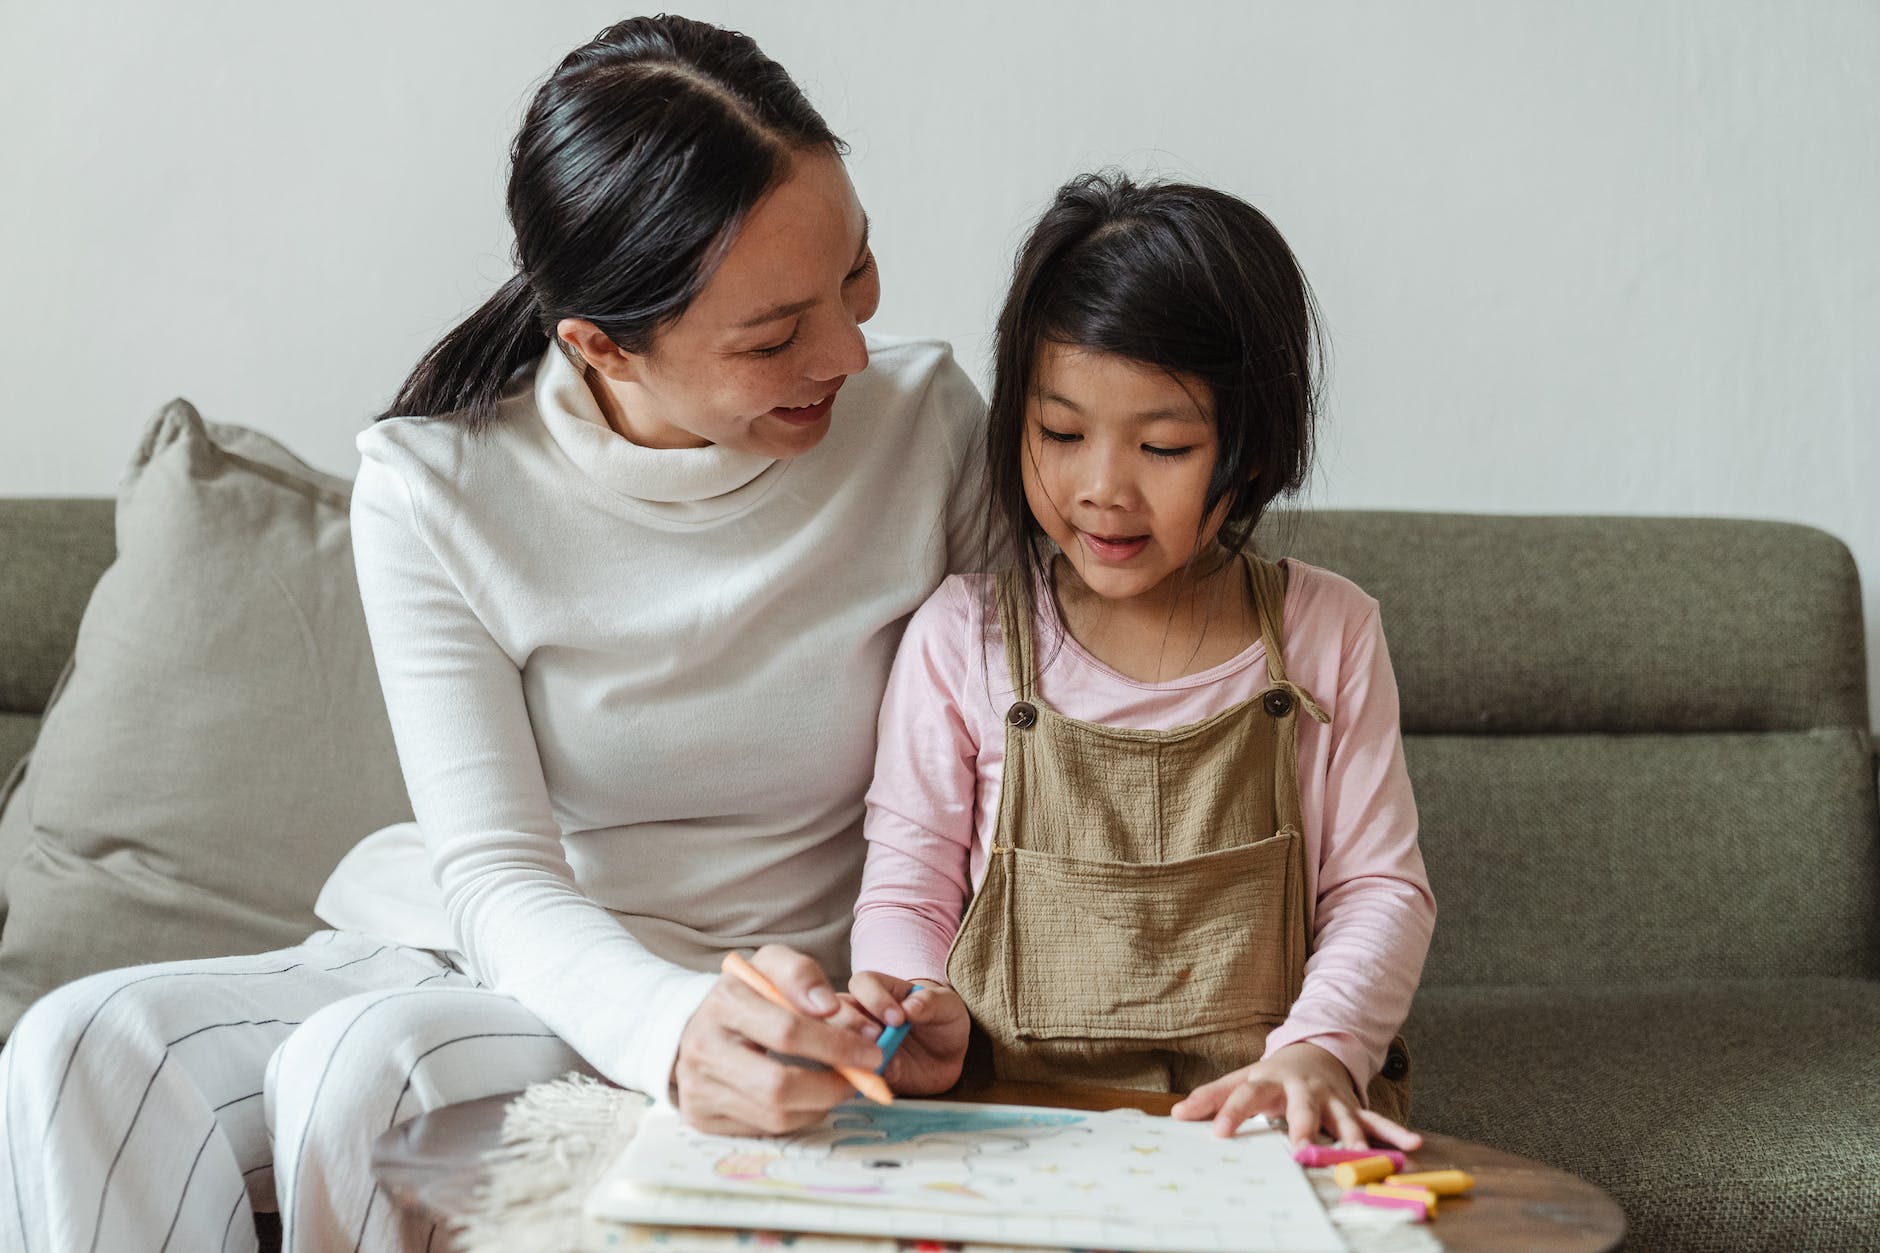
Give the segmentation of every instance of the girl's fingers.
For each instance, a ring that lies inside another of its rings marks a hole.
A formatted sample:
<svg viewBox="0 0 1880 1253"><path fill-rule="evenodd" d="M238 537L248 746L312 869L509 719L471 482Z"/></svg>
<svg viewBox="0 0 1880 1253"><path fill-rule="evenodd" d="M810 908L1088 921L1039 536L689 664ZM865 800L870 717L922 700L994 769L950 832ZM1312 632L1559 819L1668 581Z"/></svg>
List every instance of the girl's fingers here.
<svg viewBox="0 0 1880 1253"><path fill-rule="evenodd" d="M1170 1115L1179 1120L1199 1121L1213 1117L1220 1108L1225 1098L1224 1093L1204 1087L1189 1094L1171 1108Z"/></svg>
<svg viewBox="0 0 1880 1253"><path fill-rule="evenodd" d="M1269 1079L1242 1080L1227 1095L1214 1119L1213 1130L1217 1136L1232 1137L1243 1123L1255 1114L1271 1114L1278 1107L1281 1089Z"/></svg>
<svg viewBox="0 0 1880 1253"><path fill-rule="evenodd" d="M1329 1119L1339 1147L1354 1149L1370 1148L1365 1130L1353 1108L1342 1100L1332 1099L1327 1104Z"/></svg>
<svg viewBox="0 0 1880 1253"><path fill-rule="evenodd" d="M910 1020L918 1023L932 1020L938 1007L943 999L936 988L929 984L914 981L904 984L900 998L900 1007Z"/></svg>
<svg viewBox="0 0 1880 1253"><path fill-rule="evenodd" d="M825 1021L830 1025L841 1029L855 1031L871 1041L878 1038L883 1028L874 1015L870 1014L851 993L837 993L839 1007L837 1013Z"/></svg>
<svg viewBox="0 0 1880 1253"><path fill-rule="evenodd" d="M903 998L902 1007L908 1019L918 1025L929 1025L966 1019L967 1014L963 1001L949 989L923 983L916 991L910 984L908 994Z"/></svg>
<svg viewBox="0 0 1880 1253"><path fill-rule="evenodd" d="M1235 1072L1209 1082L1195 1089L1170 1109L1171 1116L1185 1120L1202 1120L1210 1117L1220 1110L1228 1095L1243 1082L1241 1072Z"/></svg>
<svg viewBox="0 0 1880 1253"><path fill-rule="evenodd" d="M1357 1116L1372 1139L1380 1140L1393 1147L1408 1151L1414 1151L1422 1147L1423 1139L1420 1134L1382 1115L1370 1110L1360 1110Z"/></svg>
<svg viewBox="0 0 1880 1253"><path fill-rule="evenodd" d="M1290 1143L1296 1148L1311 1144L1317 1136L1323 1112L1315 1098L1312 1088L1306 1083L1295 1080L1285 1086L1285 1115Z"/></svg>
<svg viewBox="0 0 1880 1253"><path fill-rule="evenodd" d="M902 1004L910 986L907 982L876 972L868 971L856 974L850 979L849 991L872 1017L889 1026L898 1025L904 1016Z"/></svg>

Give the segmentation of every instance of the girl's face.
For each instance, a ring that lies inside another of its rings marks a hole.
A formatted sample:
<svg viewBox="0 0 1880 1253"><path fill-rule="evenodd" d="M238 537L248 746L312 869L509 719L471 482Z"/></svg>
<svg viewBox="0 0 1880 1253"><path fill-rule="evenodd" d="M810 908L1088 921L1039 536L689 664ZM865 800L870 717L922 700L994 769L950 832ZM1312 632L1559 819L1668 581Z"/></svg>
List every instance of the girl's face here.
<svg viewBox="0 0 1880 1253"><path fill-rule="evenodd" d="M1048 342L1040 350L1027 412L1021 476L1033 517L1067 557L1084 584L1105 599L1124 600L1174 590L1184 566L1218 533L1225 507L1206 520L1202 509L1217 450L1212 395L1206 384L1134 360Z"/></svg>
<svg viewBox="0 0 1880 1253"><path fill-rule="evenodd" d="M869 359L859 327L877 311L881 289L868 239L868 222L840 159L824 153L798 153L785 180L753 206L715 272L682 316L659 333L650 354L610 353L591 323L565 319L560 329L596 370L590 378L610 422L635 443L660 449L719 445L781 459L813 449L828 430L832 399L848 376L864 369Z"/></svg>

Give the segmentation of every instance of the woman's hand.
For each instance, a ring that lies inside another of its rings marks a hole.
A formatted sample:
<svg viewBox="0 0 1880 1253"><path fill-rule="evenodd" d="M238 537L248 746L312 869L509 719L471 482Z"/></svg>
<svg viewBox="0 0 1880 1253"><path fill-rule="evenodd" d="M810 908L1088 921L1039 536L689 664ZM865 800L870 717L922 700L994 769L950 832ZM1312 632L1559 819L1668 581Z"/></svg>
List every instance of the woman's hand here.
<svg viewBox="0 0 1880 1253"><path fill-rule="evenodd" d="M1255 1114L1285 1118L1291 1143L1296 1147L1312 1143L1323 1128L1343 1148L1367 1148L1372 1138L1409 1152L1421 1146L1422 1136L1374 1112L1362 1109L1351 1077L1337 1057L1312 1043L1302 1042L1280 1048L1269 1057L1199 1087L1171 1109L1172 1117L1188 1120L1214 1119L1215 1134L1231 1137L1245 1120Z"/></svg>
<svg viewBox="0 0 1880 1253"><path fill-rule="evenodd" d="M781 1135L816 1122L824 1113L853 1095L852 1085L827 1067L840 1064L872 1071L881 1064L881 1052L863 1033L830 1021L840 1012L837 997L815 961L785 946L761 947L750 960L798 1010L796 1014L772 1004L736 978L723 975L682 1031L674 1073L678 1108L689 1124L708 1133L742 1135ZM821 1064L814 1067L790 1064L771 1053Z"/></svg>
<svg viewBox="0 0 1880 1253"><path fill-rule="evenodd" d="M915 991L911 982L872 971L858 973L850 979L850 993L869 1016L889 1027L906 1020L913 1026L883 1075L896 1094L927 1095L946 1091L958 1081L964 1062L971 1020L962 999L950 987L935 980L922 979L920 991Z"/></svg>

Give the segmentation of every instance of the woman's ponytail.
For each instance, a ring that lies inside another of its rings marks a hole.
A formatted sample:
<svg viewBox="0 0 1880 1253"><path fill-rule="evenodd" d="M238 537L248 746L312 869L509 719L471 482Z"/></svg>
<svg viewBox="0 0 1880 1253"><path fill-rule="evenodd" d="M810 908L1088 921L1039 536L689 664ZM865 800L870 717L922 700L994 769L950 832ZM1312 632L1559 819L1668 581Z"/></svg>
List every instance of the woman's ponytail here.
<svg viewBox="0 0 1880 1253"><path fill-rule="evenodd" d="M747 211L787 173L794 151L818 147L840 154L845 148L786 73L746 35L689 19L665 15L619 21L567 56L533 96L513 146L506 205L515 233L519 274L425 355L381 418L403 415L445 418L483 427L494 417L497 400L516 372L540 359L564 316L589 320L625 352L648 353L658 331L680 316L702 288Z"/></svg>
<svg viewBox="0 0 1880 1253"><path fill-rule="evenodd" d="M542 308L525 274L516 273L487 301L426 353L402 386L389 408L374 420L403 415L450 415L475 428L492 420L499 396L517 371L537 361L550 341L550 329L542 325Z"/></svg>

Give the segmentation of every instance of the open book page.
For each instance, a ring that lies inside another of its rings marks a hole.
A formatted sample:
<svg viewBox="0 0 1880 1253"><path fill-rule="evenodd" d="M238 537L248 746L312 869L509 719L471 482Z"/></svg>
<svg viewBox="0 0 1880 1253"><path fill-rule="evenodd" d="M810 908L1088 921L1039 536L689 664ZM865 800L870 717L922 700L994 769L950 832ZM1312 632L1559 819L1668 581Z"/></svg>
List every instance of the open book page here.
<svg viewBox="0 0 1880 1253"><path fill-rule="evenodd" d="M1142 1253L1334 1253L1345 1248L1280 1132L1260 1129L1229 1140L1215 1138L1206 1123L1183 1123L1130 1110L1104 1112L898 1100L892 1107L850 1102L805 1132L773 1139L720 1138L694 1131L669 1109L649 1110L635 1136L590 1195L588 1211L598 1218L665 1226L721 1227L1035 1246L1138 1250Z"/></svg>

